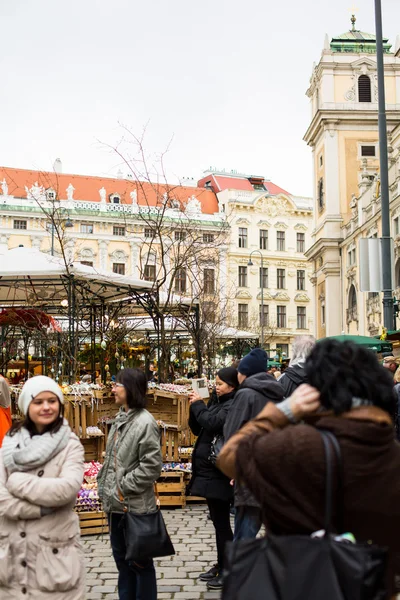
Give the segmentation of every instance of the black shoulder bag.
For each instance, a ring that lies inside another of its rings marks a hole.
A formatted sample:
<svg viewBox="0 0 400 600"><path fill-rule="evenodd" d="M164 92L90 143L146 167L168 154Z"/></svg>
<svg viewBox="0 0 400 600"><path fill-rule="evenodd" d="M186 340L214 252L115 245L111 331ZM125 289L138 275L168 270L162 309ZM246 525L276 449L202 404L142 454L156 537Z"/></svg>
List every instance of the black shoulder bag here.
<svg viewBox="0 0 400 600"><path fill-rule="evenodd" d="M337 457L337 466L339 505L339 523L342 512L342 465L340 448L335 436L328 431L320 431L323 439L326 464L325 531L323 538L314 538L303 535L279 536L268 534L266 538L234 542L227 545L222 600L382 600L387 600L389 596L386 586L387 560L387 550L371 544L354 543L336 540L332 533L333 479L333 468L332 447Z"/></svg>
<svg viewBox="0 0 400 600"><path fill-rule="evenodd" d="M225 442L223 434L216 434L213 439L211 443L209 459L209 460L215 467L217 460L218 456Z"/></svg>
<svg viewBox="0 0 400 600"><path fill-rule="evenodd" d="M156 482L154 487L157 503L157 507L155 511L148 513L142 514L130 512L128 507L124 507L124 515L120 522L119 527L123 527L126 549L125 561L140 562L157 557L161 557L176 554L166 527L160 508L160 501ZM121 503L124 503L124 497L116 480L118 496ZM116 443L115 446L114 458L115 464L115 473L117 476L116 447Z"/></svg>

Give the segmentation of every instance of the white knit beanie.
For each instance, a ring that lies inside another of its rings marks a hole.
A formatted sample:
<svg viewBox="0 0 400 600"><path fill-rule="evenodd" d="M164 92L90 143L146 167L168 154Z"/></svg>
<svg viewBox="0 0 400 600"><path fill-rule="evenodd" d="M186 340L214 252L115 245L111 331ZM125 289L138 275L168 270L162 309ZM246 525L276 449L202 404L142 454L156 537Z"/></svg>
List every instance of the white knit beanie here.
<svg viewBox="0 0 400 600"><path fill-rule="evenodd" d="M59 399L62 404L64 404L64 399L62 391L58 384L52 379L46 376L38 375L40 376L35 376L27 380L23 387L18 400L18 404L19 408L24 415L26 415L31 401L39 394L46 391L54 393Z"/></svg>

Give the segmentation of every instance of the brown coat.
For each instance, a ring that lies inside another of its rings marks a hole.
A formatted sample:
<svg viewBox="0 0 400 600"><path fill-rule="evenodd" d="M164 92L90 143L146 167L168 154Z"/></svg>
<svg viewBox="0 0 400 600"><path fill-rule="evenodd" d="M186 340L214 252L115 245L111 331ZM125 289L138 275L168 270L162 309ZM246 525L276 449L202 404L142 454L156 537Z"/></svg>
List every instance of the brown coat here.
<svg viewBox="0 0 400 600"><path fill-rule="evenodd" d="M258 416L244 427L223 447L218 460L218 467L230 477L242 479L261 503L268 528L278 534L307 534L323 528L325 477L325 462L322 439L316 428L321 428L334 432L341 446L344 471L344 530L352 532L359 541L373 540L377 544L390 547L392 575L394 554L400 551L400 445L395 441L392 421L387 413L376 407L361 407L338 417L326 413L316 417L313 426L308 424L290 425L288 420L277 407L270 402Z"/></svg>
<svg viewBox="0 0 400 600"><path fill-rule="evenodd" d="M13 473L9 478L5 469L0 449L0 600L84 600L84 555L79 539L80 533L78 517L72 510L83 478L84 462L83 448L77 437L71 432L71 438L66 447L42 467L25 473ZM41 506L56 508L54 513L41 517Z"/></svg>

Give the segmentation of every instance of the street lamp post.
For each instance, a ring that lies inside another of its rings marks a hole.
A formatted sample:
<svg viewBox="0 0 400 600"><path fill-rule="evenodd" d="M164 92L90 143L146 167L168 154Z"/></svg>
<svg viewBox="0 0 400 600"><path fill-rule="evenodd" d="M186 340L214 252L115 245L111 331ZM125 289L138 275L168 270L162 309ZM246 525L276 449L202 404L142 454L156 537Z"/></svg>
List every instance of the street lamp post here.
<svg viewBox="0 0 400 600"><path fill-rule="evenodd" d="M250 254L249 260L248 262L248 266L253 266L253 262L252 262L251 258L254 253L259 253L261 260L261 273L260 277L261 297L261 319L260 317L261 325L261 349L264 345L264 296L263 292L264 286L263 257L263 256L260 250L253 250Z"/></svg>
<svg viewBox="0 0 400 600"><path fill-rule="evenodd" d="M390 225L389 194L388 167L387 132L385 97L384 76L383 41L382 24L382 17L381 0L375 0L376 44L377 66L378 94L378 116L379 138L380 166L381 212L382 228L382 259L383 301L384 325L389 331L394 325L394 312L392 290L392 267Z"/></svg>
<svg viewBox="0 0 400 600"><path fill-rule="evenodd" d="M51 225L51 256L54 256L54 248L55 228L54 223L52 220ZM72 228L73 224L68 215L66 221L65 219L64 227L67 228Z"/></svg>

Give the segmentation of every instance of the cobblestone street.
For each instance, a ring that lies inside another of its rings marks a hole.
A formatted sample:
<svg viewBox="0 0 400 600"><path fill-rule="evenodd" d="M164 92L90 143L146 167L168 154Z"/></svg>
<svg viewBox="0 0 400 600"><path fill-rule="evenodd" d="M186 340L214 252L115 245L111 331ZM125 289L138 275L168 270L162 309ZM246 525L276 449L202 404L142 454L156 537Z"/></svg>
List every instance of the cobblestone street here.
<svg viewBox="0 0 400 600"><path fill-rule="evenodd" d="M216 562L214 531L211 521L207 517L207 510L204 504L183 509L163 510L163 514L176 551L176 555L156 560L159 599L206 600L217 600L221 597L219 593L207 591L206 585L198 580L198 575ZM86 600L118 599L117 588L117 571L112 556L108 535L83 537L83 542L87 558L87 593Z"/></svg>

